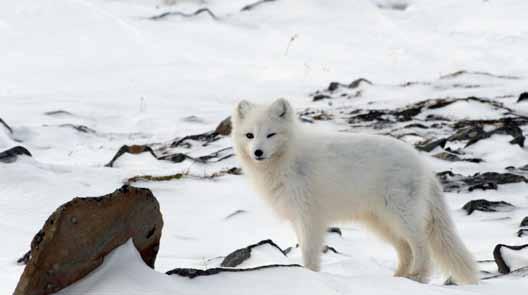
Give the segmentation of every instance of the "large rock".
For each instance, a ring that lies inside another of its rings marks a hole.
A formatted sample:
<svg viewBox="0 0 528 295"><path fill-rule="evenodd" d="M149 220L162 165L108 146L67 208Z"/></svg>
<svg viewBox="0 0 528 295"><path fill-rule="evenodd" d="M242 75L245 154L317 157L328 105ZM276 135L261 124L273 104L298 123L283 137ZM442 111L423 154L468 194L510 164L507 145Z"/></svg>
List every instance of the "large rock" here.
<svg viewBox="0 0 528 295"><path fill-rule="evenodd" d="M31 241L31 254L13 295L42 295L54 293L79 280L102 264L104 257L114 249L131 239L146 264L153 268L158 250L163 224L158 202L149 189L124 186L110 194L100 197L76 198L58 208L47 220L43 227Z"/></svg>

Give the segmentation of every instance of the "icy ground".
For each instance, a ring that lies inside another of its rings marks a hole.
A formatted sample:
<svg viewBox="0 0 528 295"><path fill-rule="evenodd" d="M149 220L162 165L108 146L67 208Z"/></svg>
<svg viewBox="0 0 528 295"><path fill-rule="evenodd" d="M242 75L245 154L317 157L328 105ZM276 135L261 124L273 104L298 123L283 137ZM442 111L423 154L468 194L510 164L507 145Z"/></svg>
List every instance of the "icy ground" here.
<svg viewBox="0 0 528 295"><path fill-rule="evenodd" d="M24 267L15 262L28 248L30 240L55 208L76 196L99 196L115 190L129 177L146 174L166 175L188 170L200 176L238 165L234 159L206 165L186 161L178 164L154 159L150 154L125 155L116 161L114 168L103 167L123 144L165 143L182 136L211 130L231 112L234 103L241 98L264 102L287 96L301 113L306 107L336 113L341 109L392 109L429 98L478 96L499 101L519 114L528 116L528 102L515 103L519 93L528 90L528 2L523 0L413 0L386 1L352 0L280 0L263 4L249 11L239 11L252 0L175 1L173 6L162 5L156 0L0 0L0 117L14 129L12 134L0 124L0 151L21 144L34 155L9 164L0 163L0 230L3 238L0 254L0 294L11 294ZM340 252L324 254L321 274L298 268L271 269L244 273L228 273L190 279L162 274L176 267L208 268L218 266L222 257L239 248L270 238L283 248L294 246L297 240L288 225L277 220L244 181L244 176L231 175L209 180L189 178L164 182L135 183L151 189L160 202L165 224L155 271L147 268L128 244L115 251L102 267L85 280L65 290L63 294L402 294L524 294L528 288L527 277L506 276L483 281L478 286L442 286L443 278L437 274L427 286L391 276L397 264L393 250L356 224L339 225L344 235L329 234L326 243ZM478 260L490 260L495 244L519 245L528 243L528 238L516 236L520 221L528 214L528 185L519 183L499 186L498 190L446 194L462 238ZM482 163L442 161L424 153L438 171L450 170L465 175L486 171L505 172L504 167L528 165L527 149L508 143L510 136L495 135L465 149L469 156L485 159ZM502 111L469 100L426 112L456 119L491 119L503 117ZM310 94L334 81L347 83L363 76L374 84L361 83L357 97L312 101ZM272 248L261 247L240 268L273 263L300 263L300 254L295 249L286 258ZM517 207L514 211L493 213L476 212L468 216L460 209L468 200L481 199L508 201ZM335 120L314 122L319 127L355 132L382 132L372 128L354 128L336 116ZM147 18L170 11L190 13L207 6L218 19L204 13L190 18L174 15L152 20ZM202 149L194 148L186 152L201 155L231 145L226 137ZM496 272L494 263L480 263L481 270ZM82 132L63 124L86 125L91 131ZM401 138L411 143L422 138L410 136ZM462 69L469 72L441 78ZM435 132L418 136L439 137ZM225 218L237 210L245 212Z"/></svg>

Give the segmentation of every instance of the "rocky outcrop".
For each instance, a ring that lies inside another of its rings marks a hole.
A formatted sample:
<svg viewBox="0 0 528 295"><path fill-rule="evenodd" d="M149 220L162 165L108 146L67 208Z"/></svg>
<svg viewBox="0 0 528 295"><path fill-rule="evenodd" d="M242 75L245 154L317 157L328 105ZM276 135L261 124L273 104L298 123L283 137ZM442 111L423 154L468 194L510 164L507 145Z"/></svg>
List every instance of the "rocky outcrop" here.
<svg viewBox="0 0 528 295"><path fill-rule="evenodd" d="M41 230L36 234L31 243L31 250L28 257L26 266L13 295L44 295L54 293L79 280L102 264L106 255L119 246L131 239L146 264L153 268L158 250L163 223L158 202L149 189L124 186L110 194L99 197L76 198L59 207L47 220Z"/></svg>

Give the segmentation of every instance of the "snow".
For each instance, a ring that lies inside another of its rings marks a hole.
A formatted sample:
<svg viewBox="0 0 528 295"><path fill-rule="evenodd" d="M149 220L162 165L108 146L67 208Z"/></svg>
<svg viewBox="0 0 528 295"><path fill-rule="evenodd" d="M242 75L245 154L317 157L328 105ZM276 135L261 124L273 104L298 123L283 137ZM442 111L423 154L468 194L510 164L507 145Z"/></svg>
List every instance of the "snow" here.
<svg viewBox="0 0 528 295"><path fill-rule="evenodd" d="M499 113L490 106L486 104L480 102L470 101L458 101L438 110L426 112L423 113L423 117L424 116L431 114L442 116L447 118L456 119L477 120L498 119L503 116L497 116L503 114Z"/></svg>
<svg viewBox="0 0 528 295"><path fill-rule="evenodd" d="M114 191L129 177L142 174L165 175L188 170L200 175L236 166L236 159L207 165L158 161L148 154L122 156L113 168L103 167L123 144L163 143L180 136L209 131L230 114L235 102L242 98L266 103L277 97L287 97L300 110L307 108L393 108L430 98L478 96L492 98L528 116L528 103L514 103L528 83L528 22L525 16L528 2L522 0L484 1L480 0L354 1L282 0L263 4L249 12L238 11L252 0L175 1L170 7L157 0L19 0L0 2L0 117L14 129L11 135L0 124L0 151L21 144L33 154L32 158L23 156L13 164L0 164L0 229L5 239L0 256L0 294L11 294L24 267L14 263L28 248L32 237L55 208L76 196L98 196ZM241 176L227 176L211 180L190 178L175 181L137 183L151 189L160 202L165 224L155 271L145 267L129 243L116 250L94 274L68 289L63 294L251 294L476 294L520 294L528 288L526 278L500 278L484 281L478 286L446 286L438 273L427 286L392 276L397 264L393 250L357 224L339 225L344 237L328 234L327 243L342 254L324 253L321 274L299 268L266 270L243 273L228 273L192 279L163 275L165 271L178 267L218 267L222 257L234 250L271 237L282 249L298 243L289 225L277 219ZM528 196L525 184L500 185L499 190L446 195L461 237L478 260L491 259L494 246L499 243L511 245L527 244L527 237L516 238L519 221L528 214ZM505 166L522 166L528 162L527 149L507 143L512 137L495 135L466 149L471 156L485 158L485 163L447 162L428 157L436 171L450 170L464 174L487 171L504 172ZM346 84L363 76L375 84L361 84L362 97L312 103L309 94L335 80ZM497 118L503 113L476 102L459 102L433 112L455 118ZM511 212L465 214L460 209L469 199L505 200L518 207ZM301 263L298 249L286 257L270 248L259 248L243 267L273 263ZM191 18L173 16L155 21L146 18L168 11L192 12L206 5L221 19L217 22L206 14ZM206 147L185 152L198 156L231 145L227 138ZM84 134L62 124L85 125L97 132ZM351 129L329 121L317 125L332 129ZM232 218L224 218L237 210L247 211ZM447 77L443 76L463 69L467 72ZM44 113L59 110L70 112L54 115ZM389 8L406 4L404 11ZM406 87L400 86L408 82L420 82Z"/></svg>

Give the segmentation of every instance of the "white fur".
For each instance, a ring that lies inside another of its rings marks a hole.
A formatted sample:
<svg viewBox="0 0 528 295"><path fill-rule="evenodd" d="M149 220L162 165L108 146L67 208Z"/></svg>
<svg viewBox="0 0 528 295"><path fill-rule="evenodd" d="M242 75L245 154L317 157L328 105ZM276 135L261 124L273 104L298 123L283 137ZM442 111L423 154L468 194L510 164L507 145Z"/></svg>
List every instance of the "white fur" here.
<svg viewBox="0 0 528 295"><path fill-rule="evenodd" d="M244 101L238 104L232 116L233 128L232 135L235 151L244 171L257 190L278 214L291 222L299 240L305 266L315 271L320 270L320 257L326 230L332 223L354 220L362 222L395 247L400 261L394 276L402 276L421 282L427 282L431 270L430 257L458 283L474 283L478 281L476 266L472 257L457 235L444 201L441 188L432 171L423 161L413 147L390 137L371 135L334 134L311 132L299 123L291 106L285 99L279 99L270 106L257 105ZM258 148L263 153L260 160L253 154ZM247 133L252 133L254 138L247 138Z"/></svg>

